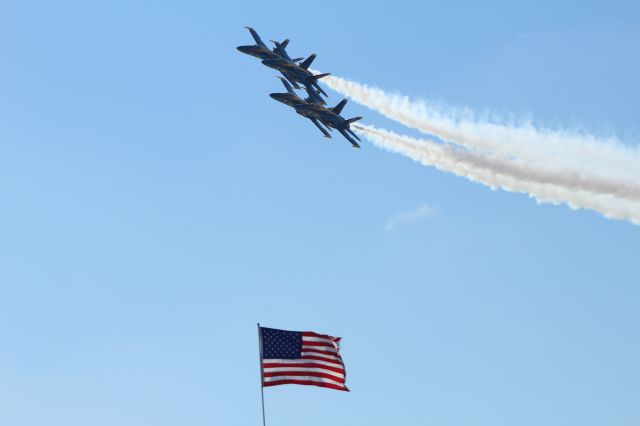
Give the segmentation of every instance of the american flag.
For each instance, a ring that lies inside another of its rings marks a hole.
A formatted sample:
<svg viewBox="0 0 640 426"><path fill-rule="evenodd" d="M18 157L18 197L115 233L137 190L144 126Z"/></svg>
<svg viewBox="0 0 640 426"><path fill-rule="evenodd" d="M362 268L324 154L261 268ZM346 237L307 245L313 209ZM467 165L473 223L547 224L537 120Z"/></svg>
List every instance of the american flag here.
<svg viewBox="0 0 640 426"><path fill-rule="evenodd" d="M346 371L341 357L339 353L339 343L341 338L310 332L290 331L260 327L262 374L262 383L264 387L286 384L312 385L346 391Z"/></svg>

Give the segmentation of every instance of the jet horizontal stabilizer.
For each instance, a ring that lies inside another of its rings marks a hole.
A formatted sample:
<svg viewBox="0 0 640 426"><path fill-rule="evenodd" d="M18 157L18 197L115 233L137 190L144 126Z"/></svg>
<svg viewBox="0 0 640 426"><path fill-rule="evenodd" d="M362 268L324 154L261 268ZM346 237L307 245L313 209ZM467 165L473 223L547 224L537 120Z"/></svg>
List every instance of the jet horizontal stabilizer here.
<svg viewBox="0 0 640 426"><path fill-rule="evenodd" d="M310 80L314 82L321 78L325 77L330 75L330 73L324 73L316 75L315 75L311 77L310 76Z"/></svg>
<svg viewBox="0 0 640 426"><path fill-rule="evenodd" d="M338 129L341 134L351 143L354 148L360 148L360 146L352 137L348 132L343 129Z"/></svg>
<svg viewBox="0 0 640 426"><path fill-rule="evenodd" d="M316 83L314 83L314 87L316 87L320 93L321 93L326 97L328 97L328 94Z"/></svg>
<svg viewBox="0 0 640 426"><path fill-rule="evenodd" d="M326 97L328 97L328 94L321 88L317 82L317 80L326 76L330 75L330 73L322 73L324 74L320 74L310 77L309 81L309 85L310 84L317 88L317 90L321 93Z"/></svg>

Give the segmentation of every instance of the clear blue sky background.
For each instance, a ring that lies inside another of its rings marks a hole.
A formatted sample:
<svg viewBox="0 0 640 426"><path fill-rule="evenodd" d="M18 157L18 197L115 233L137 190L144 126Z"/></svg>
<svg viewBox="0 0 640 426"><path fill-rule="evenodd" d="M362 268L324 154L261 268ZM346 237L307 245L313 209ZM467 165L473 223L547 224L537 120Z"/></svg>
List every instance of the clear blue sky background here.
<svg viewBox="0 0 640 426"><path fill-rule="evenodd" d="M287 386L265 390L269 425L383 425L494 426L639 425L640 421L639 257L640 227L563 206L539 206L524 195L497 192L364 144L359 152L339 137L324 139L312 125L266 95L282 88L273 71L234 49L252 40L243 26L252 24L266 40L291 38L290 52L298 57L317 52L316 69L455 106L532 118L539 124L582 129L603 136L614 134L630 145L639 142L640 7L630 2L404 2L275 2L55 1L5 0L0 3L0 418L2 426L79 425L260 425L256 321L277 328L319 331L341 336L351 393ZM413 211L424 203L438 211L387 230L385 224L400 213ZM344 115L366 115L364 122L394 129L402 127L351 103Z"/></svg>

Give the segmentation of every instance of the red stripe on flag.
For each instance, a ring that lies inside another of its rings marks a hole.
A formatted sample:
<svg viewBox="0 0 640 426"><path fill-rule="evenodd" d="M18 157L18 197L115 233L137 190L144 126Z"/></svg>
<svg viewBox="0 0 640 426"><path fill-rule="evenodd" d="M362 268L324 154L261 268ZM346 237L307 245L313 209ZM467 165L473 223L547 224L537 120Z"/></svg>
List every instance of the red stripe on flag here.
<svg viewBox="0 0 640 426"><path fill-rule="evenodd" d="M264 387L268 387L273 386L286 384L307 385L322 387L334 389L344 391L350 391L346 386L341 386L332 384L313 381L299 380L283 380L279 381L268 382L264 383Z"/></svg>

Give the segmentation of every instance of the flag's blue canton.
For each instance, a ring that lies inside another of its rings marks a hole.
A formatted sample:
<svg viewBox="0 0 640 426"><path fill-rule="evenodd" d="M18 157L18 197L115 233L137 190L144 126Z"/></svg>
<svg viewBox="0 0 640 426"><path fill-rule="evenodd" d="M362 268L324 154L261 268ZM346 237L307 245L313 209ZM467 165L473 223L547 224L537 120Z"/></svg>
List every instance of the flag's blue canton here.
<svg viewBox="0 0 640 426"><path fill-rule="evenodd" d="M263 359L297 359L301 358L302 342L302 332L290 331L281 330L261 327L263 349Z"/></svg>

